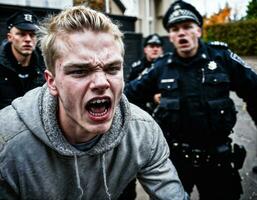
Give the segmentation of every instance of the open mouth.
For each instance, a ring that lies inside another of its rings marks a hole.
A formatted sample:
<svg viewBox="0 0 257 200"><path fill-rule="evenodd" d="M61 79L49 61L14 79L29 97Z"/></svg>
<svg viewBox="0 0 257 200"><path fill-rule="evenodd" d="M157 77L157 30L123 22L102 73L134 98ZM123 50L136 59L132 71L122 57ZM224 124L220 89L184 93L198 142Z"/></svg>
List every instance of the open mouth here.
<svg viewBox="0 0 257 200"><path fill-rule="evenodd" d="M179 42L179 44L183 44L181 45L186 44L189 42L185 39L180 39Z"/></svg>
<svg viewBox="0 0 257 200"><path fill-rule="evenodd" d="M105 116L111 108L111 99L106 97L104 98L95 98L89 101L86 106L86 109L91 116L95 118L97 118Z"/></svg>

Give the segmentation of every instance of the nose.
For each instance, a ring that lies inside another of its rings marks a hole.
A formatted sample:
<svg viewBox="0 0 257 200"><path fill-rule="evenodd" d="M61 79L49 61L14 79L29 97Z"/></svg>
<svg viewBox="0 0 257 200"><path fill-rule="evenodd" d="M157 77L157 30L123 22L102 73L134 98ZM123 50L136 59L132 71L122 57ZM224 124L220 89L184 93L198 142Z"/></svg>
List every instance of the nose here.
<svg viewBox="0 0 257 200"><path fill-rule="evenodd" d="M27 34L26 33L24 37L25 41L31 41L32 39L31 35L28 33Z"/></svg>
<svg viewBox="0 0 257 200"><path fill-rule="evenodd" d="M182 28L181 27L178 31L178 35L184 35L185 34L185 30Z"/></svg>
<svg viewBox="0 0 257 200"><path fill-rule="evenodd" d="M90 86L92 90L99 91L97 92L102 92L109 88L110 86L106 75L105 72L101 71L97 71L99 72L95 72L92 78L91 86Z"/></svg>

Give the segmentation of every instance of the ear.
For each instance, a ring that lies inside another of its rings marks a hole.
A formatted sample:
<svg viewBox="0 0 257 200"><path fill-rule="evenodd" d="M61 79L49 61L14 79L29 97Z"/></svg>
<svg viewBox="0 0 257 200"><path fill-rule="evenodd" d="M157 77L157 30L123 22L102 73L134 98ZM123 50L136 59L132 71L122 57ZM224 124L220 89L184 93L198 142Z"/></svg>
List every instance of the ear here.
<svg viewBox="0 0 257 200"><path fill-rule="evenodd" d="M146 46L145 48L144 46L143 50L146 55L147 50Z"/></svg>
<svg viewBox="0 0 257 200"><path fill-rule="evenodd" d="M9 31L7 34L7 38L8 42L11 42L12 40L12 35Z"/></svg>
<svg viewBox="0 0 257 200"><path fill-rule="evenodd" d="M202 29L199 27L198 26L197 33L198 38L200 38L202 35Z"/></svg>
<svg viewBox="0 0 257 200"><path fill-rule="evenodd" d="M55 81L55 77L54 76L49 70L45 70L44 75L46 81L50 92L53 96L57 96L58 95L58 91L56 87Z"/></svg>

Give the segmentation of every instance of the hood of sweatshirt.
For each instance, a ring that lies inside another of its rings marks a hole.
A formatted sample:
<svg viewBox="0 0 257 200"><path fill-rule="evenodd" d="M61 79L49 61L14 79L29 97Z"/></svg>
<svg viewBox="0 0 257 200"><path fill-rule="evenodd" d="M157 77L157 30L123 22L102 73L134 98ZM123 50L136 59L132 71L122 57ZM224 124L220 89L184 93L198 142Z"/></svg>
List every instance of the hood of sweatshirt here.
<svg viewBox="0 0 257 200"><path fill-rule="evenodd" d="M56 151L61 155L70 156L87 154L91 155L102 154L118 145L126 132L128 128L128 124L130 116L129 102L123 94L120 101L120 102L116 109L112 125L108 132L104 133L96 145L89 150L85 152L79 151L69 143L63 135L59 126L56 116L58 103L57 102L57 98L51 95L48 90L46 83L43 87L40 87L30 91L22 97L17 99L12 102L12 106L21 121L31 132L33 134L48 146Z"/></svg>

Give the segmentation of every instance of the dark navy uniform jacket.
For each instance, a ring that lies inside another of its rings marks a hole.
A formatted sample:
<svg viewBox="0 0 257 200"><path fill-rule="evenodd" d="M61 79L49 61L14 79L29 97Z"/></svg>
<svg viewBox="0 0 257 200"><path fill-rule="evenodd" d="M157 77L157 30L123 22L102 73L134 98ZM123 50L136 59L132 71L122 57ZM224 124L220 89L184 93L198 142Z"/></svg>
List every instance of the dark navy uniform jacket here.
<svg viewBox="0 0 257 200"><path fill-rule="evenodd" d="M131 81L138 78L145 73L148 72L148 71L151 67L153 62L146 61L148 60L145 57L137 61L132 63L131 69L130 73L128 77L128 81Z"/></svg>
<svg viewBox="0 0 257 200"><path fill-rule="evenodd" d="M131 71L128 77L128 82L133 81L133 80L141 78L141 76L148 72L153 66L154 68L154 61L150 62L145 57L133 63L131 67ZM152 114L156 106L156 104L153 99L153 95L146 103L146 101L142 102L138 101L134 101L135 104L141 108L146 111L150 114Z"/></svg>
<svg viewBox="0 0 257 200"><path fill-rule="evenodd" d="M10 105L12 101L16 98L24 95L28 91L36 87L41 86L45 83L44 75L45 65L41 53L37 48L33 51L30 65L27 69L28 79L27 77L26 82L23 81L20 74L23 67L18 63L13 54L11 50L11 44L8 42L1 44L0 51L0 109L4 108L5 106Z"/></svg>
<svg viewBox="0 0 257 200"><path fill-rule="evenodd" d="M194 146L205 145L207 146L220 144L226 141L236 122L236 110L233 102L229 95L232 90L247 103L247 110L257 125L257 74L248 66L243 62L241 58L229 50L224 44L217 42L206 44L199 40L200 45L196 56L189 59L182 59L175 53L169 53L158 59L152 69L138 80L133 81L126 85L125 90L126 95L131 102L148 101L156 93L161 92L162 96L160 104L156 110L155 114L155 118L163 129L168 139L173 140L187 142Z"/></svg>

